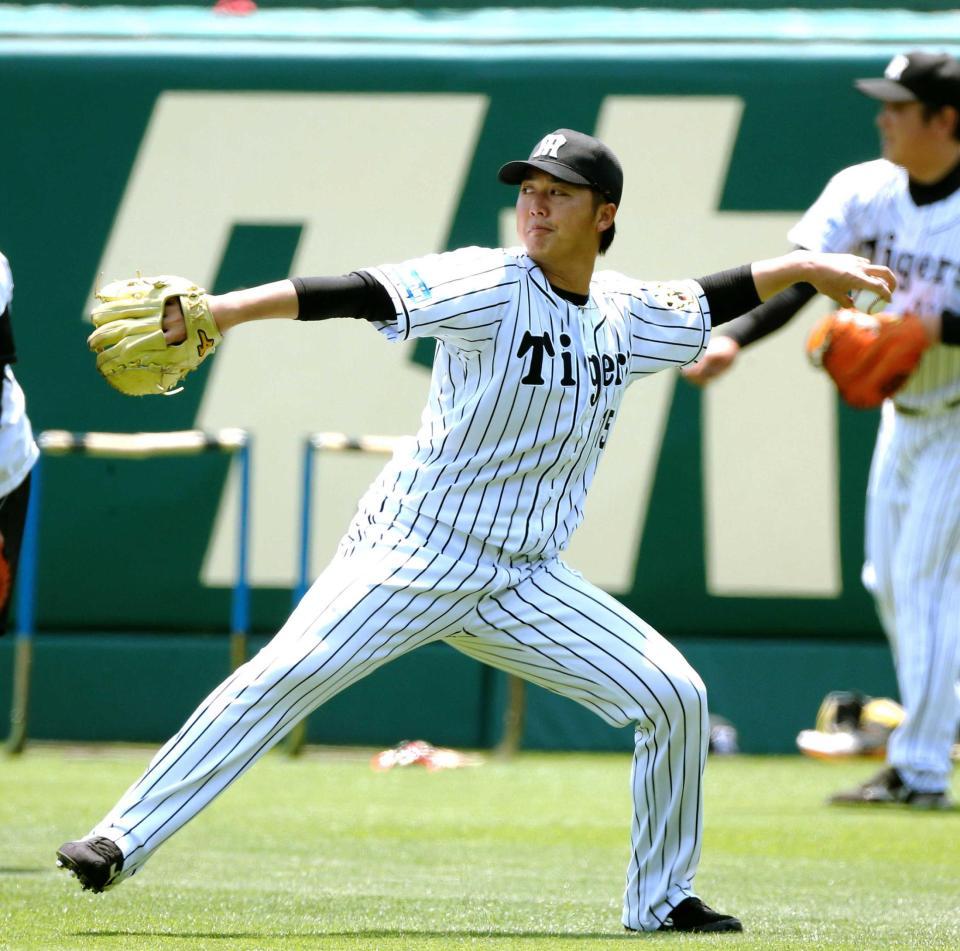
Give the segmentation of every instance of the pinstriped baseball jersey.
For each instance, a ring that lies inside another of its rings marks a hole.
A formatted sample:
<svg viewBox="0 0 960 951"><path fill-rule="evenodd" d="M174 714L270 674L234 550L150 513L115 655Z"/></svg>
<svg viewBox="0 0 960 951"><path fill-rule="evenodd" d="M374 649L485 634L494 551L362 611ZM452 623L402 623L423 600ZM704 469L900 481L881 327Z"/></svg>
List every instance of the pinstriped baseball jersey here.
<svg viewBox="0 0 960 951"><path fill-rule="evenodd" d="M960 190L941 200L919 206L911 198L906 170L882 158L848 168L835 175L816 202L789 233L790 241L813 250L859 253L895 271L899 283L890 307L891 312L938 314L947 309L960 313ZM930 348L896 399L897 404L916 409L932 409L960 395L960 347L937 345Z"/></svg>
<svg viewBox="0 0 960 951"><path fill-rule="evenodd" d="M404 515L454 527L513 557L548 557L564 548L583 516L583 502L628 384L662 369L691 363L700 356L709 338L709 308L699 285L692 281L648 285L609 271L594 274L587 304L580 307L557 295L536 264L520 249L468 248L368 270L388 290L396 310L396 321L376 325L394 341L429 335L438 340L429 398L416 439L393 459L360 504L360 519L385 513L390 519Z"/></svg>

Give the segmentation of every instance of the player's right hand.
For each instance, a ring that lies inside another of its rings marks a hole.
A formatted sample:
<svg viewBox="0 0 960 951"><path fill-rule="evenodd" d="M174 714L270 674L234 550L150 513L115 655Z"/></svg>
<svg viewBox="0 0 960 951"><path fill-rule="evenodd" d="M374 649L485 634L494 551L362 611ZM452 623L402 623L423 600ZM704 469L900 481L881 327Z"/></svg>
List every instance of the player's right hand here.
<svg viewBox="0 0 960 951"><path fill-rule="evenodd" d="M688 382L701 387L727 372L735 361L740 350L740 344L731 337L722 335L714 335L711 339L705 352L701 359L697 362L681 369L681 374Z"/></svg>

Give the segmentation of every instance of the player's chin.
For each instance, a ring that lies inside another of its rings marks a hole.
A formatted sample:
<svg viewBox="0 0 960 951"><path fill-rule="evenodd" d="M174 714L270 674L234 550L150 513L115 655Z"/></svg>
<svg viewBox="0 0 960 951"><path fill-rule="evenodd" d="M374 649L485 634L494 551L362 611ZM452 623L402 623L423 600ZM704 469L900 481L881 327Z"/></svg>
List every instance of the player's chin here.
<svg viewBox="0 0 960 951"><path fill-rule="evenodd" d="M545 228L535 228L524 232L524 239L525 243L542 244L551 240L555 233L553 230Z"/></svg>
<svg viewBox="0 0 960 951"><path fill-rule="evenodd" d="M529 255L536 260L547 254L552 246L552 234L548 232L535 232L537 233L524 235L523 240L524 247Z"/></svg>

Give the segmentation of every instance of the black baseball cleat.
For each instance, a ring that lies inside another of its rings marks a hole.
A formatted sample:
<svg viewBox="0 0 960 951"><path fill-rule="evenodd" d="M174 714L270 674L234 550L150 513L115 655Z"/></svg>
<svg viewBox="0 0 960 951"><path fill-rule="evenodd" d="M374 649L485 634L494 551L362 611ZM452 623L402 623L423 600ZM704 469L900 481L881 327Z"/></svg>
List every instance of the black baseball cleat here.
<svg viewBox="0 0 960 951"><path fill-rule="evenodd" d="M918 810L948 810L955 807L947 791L927 792L912 789L905 784L898 771L892 767L888 767L856 787L836 793L828 799L828 804L841 805L905 805Z"/></svg>
<svg viewBox="0 0 960 951"><path fill-rule="evenodd" d="M674 907L664 922L657 930L665 931L700 933L743 932L742 923L735 917L717 912L695 897L688 897ZM626 931L636 931L627 927Z"/></svg>
<svg viewBox="0 0 960 951"><path fill-rule="evenodd" d="M99 893L110 887L123 866L123 854L114 842L104 837L92 837L66 843L57 850L57 866L72 872L85 890L91 890L95 893Z"/></svg>
<svg viewBox="0 0 960 951"><path fill-rule="evenodd" d="M743 932L742 923L735 917L717 912L695 897L688 897L675 906L658 931L669 931L701 933L716 932Z"/></svg>

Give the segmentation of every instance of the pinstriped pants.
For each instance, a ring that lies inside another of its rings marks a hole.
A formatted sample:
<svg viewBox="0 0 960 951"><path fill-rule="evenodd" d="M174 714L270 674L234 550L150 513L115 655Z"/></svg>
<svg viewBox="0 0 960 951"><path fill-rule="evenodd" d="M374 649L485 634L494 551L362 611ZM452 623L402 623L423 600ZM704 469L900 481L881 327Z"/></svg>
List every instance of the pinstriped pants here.
<svg viewBox="0 0 960 951"><path fill-rule="evenodd" d="M122 878L137 872L153 851L252 765L302 717L379 666L423 644L442 639L471 656L572 698L615 726L634 725L632 845L623 910L623 924L638 930L655 930L677 903L691 894L702 838L702 778L708 738L706 695L702 681L674 647L638 617L555 558L528 562L507 562L474 539L438 525L373 526L356 522L337 554L272 641L209 695L92 833L113 839L125 854Z"/></svg>
<svg viewBox="0 0 960 951"><path fill-rule="evenodd" d="M923 791L938 791L948 787L951 769L950 750L960 723L960 470L960 408L929 417L912 417L897 413L889 400L884 408L868 486L864 582L873 595L892 648L905 720L891 735L887 758L911 787Z"/></svg>

